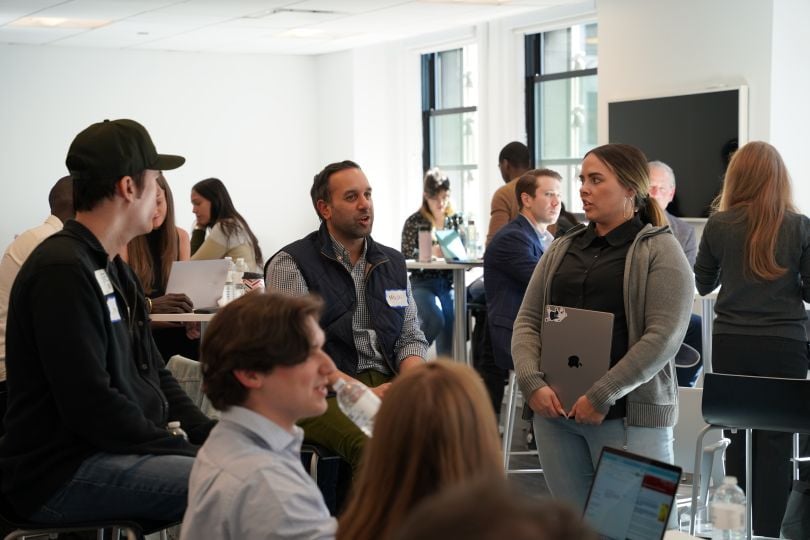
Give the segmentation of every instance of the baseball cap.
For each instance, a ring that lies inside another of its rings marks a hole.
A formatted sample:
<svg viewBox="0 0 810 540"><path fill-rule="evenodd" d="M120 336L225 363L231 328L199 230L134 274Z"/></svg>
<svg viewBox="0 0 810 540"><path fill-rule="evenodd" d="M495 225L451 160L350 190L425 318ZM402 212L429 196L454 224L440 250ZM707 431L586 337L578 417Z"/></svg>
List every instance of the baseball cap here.
<svg viewBox="0 0 810 540"><path fill-rule="evenodd" d="M143 126L134 120L126 119L116 119L95 123L78 134L72 142L67 155L66 166L75 180L97 180L118 178L136 173L146 169L157 170L170 170L178 168L185 162L185 158L178 155L158 154L149 134Z"/></svg>

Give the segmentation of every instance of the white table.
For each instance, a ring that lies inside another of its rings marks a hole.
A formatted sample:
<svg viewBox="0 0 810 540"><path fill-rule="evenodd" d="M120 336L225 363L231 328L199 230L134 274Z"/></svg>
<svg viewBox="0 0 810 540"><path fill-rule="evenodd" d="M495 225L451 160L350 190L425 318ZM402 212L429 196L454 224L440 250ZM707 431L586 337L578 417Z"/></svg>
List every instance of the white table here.
<svg viewBox="0 0 810 540"><path fill-rule="evenodd" d="M447 262L442 259L430 262L420 262L410 259L406 261L406 265L409 270L451 270L453 274L454 306L455 313L453 335L453 359L467 364L471 364L467 354L467 309L466 286L466 272L470 269L483 266L483 260L460 262Z"/></svg>
<svg viewBox="0 0 810 540"><path fill-rule="evenodd" d="M197 322L201 324L200 335L204 335L206 329L207 323L211 321L215 315L214 313L180 313L176 314L150 314L150 320L157 322L177 322L181 323L190 322Z"/></svg>

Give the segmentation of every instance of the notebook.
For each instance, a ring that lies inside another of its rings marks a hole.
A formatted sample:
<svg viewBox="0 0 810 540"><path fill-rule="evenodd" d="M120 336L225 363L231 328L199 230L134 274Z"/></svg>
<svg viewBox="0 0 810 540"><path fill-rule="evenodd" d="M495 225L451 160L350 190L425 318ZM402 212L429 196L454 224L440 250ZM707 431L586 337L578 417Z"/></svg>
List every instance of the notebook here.
<svg viewBox="0 0 810 540"><path fill-rule="evenodd" d="M565 411L569 412L577 399L586 393L591 386L609 370L614 315L610 313L551 305L547 305L541 331L542 344L541 357L541 367L546 382L556 393Z"/></svg>
<svg viewBox="0 0 810 540"><path fill-rule="evenodd" d="M682 472L680 467L621 450L605 447L601 454L585 507L584 519L603 539L640 540L661 540L664 536L669 516L674 506L675 497Z"/></svg>
<svg viewBox="0 0 810 540"><path fill-rule="evenodd" d="M167 293L179 293L186 294L191 300L196 311L200 309L209 310L217 306L217 302L222 295L229 268L230 261L222 259L209 260L179 261L173 262L166 289Z"/></svg>
<svg viewBox="0 0 810 540"><path fill-rule="evenodd" d="M462 240L458 232L453 229L436 230L436 236L443 255L447 262L457 261L462 262L473 260L469 256Z"/></svg>

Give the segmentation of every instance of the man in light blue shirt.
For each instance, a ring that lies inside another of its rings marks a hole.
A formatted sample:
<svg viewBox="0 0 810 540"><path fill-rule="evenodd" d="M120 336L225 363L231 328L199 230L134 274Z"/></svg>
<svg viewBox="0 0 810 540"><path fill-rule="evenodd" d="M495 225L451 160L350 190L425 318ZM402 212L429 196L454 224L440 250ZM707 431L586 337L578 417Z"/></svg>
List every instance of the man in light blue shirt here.
<svg viewBox="0 0 810 540"><path fill-rule="evenodd" d="M181 539L213 538L224 539L334 539L337 521L330 516L318 487L302 466L300 455L303 432L295 423L300 419L321 415L326 409L327 386L335 379L337 371L330 357L323 351L324 333L318 324L322 302L312 296L294 297L278 294L247 294L223 308L209 325L202 348L201 361L206 394L216 409L223 411L220 420L199 452L191 472L188 507L182 525Z"/></svg>

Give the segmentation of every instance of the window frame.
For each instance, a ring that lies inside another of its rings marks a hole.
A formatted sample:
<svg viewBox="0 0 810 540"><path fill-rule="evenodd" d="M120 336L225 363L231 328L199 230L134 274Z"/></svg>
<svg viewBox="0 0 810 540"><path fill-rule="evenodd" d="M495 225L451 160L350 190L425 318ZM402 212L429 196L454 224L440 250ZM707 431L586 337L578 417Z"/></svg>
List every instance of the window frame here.
<svg viewBox="0 0 810 540"><path fill-rule="evenodd" d="M562 158L541 160L535 149L542 146L541 133L536 133L535 128L537 105L535 98L535 85L544 82L597 76L599 67L544 74L543 63L545 48L543 35L554 30L550 29L532 34L526 34L524 43L525 49L525 115L527 139L531 162L536 164L540 162L544 165L551 165L556 164L569 165L573 162L579 163L580 158ZM573 25L555 30L566 30L569 34ZM587 21L579 24L592 24Z"/></svg>

